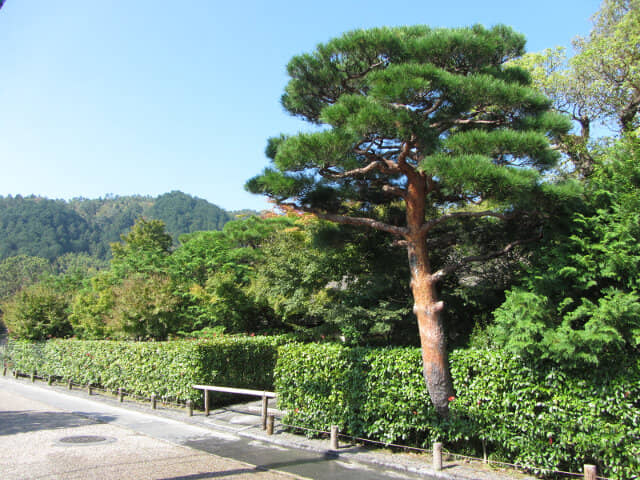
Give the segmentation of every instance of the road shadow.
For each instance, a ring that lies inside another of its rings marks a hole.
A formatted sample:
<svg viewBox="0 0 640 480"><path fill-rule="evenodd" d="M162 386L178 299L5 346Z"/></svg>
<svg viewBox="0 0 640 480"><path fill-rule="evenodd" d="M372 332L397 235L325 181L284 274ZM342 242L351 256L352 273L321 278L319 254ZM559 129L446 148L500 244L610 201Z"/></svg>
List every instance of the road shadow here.
<svg viewBox="0 0 640 480"><path fill-rule="evenodd" d="M37 431L78 427L103 423L92 419L64 412L30 411L2 411L0 414L0 435L10 435Z"/></svg>
<svg viewBox="0 0 640 480"><path fill-rule="evenodd" d="M312 464L335 460L337 456L331 453L326 453L323 455L282 462L275 462L268 464L258 465L254 467L250 467L212 472L207 472L181 476L163 478L158 480L200 480L225 477L246 474L256 474L261 472L276 471L288 467Z"/></svg>

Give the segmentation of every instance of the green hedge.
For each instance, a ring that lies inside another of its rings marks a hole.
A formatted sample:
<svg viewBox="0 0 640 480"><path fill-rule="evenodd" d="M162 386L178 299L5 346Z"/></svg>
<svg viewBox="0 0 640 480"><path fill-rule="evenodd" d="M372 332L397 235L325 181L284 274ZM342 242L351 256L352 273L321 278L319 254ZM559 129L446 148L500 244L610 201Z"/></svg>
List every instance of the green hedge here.
<svg viewBox="0 0 640 480"><path fill-rule="evenodd" d="M209 341L194 340L159 342L52 340L44 343L31 343L23 341L11 342L8 349L10 367L25 373L37 372L39 376L53 376L85 385L90 383L114 391L121 387L128 393L148 398L153 393L162 398L183 402L189 399L197 405L202 405L202 392L192 388L192 384L208 384L269 390L273 390L273 372L277 355L277 347L286 341L283 337L252 337L225 336Z"/></svg>
<svg viewBox="0 0 640 480"><path fill-rule="evenodd" d="M293 344L280 347L276 371L276 385L280 407L288 411L284 423L327 431L331 425L338 425L343 432L391 443L428 447L436 440L444 441L450 451L482 456L484 444L491 458L553 470L581 471L585 463L597 464L600 474L614 478L632 478L640 472L640 360L616 371L587 372L582 375L571 375L552 367L535 369L503 351L458 350L451 355L452 372L457 396L451 403L451 416L446 420L439 419L431 406L422 377L419 349L379 349L351 348L329 344L300 345Z"/></svg>

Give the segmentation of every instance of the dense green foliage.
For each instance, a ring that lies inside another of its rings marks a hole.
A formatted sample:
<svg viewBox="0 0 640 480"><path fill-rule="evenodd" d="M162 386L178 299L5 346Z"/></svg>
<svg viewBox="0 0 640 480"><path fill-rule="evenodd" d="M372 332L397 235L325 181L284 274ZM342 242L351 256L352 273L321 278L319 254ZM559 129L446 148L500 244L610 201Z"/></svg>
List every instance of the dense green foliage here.
<svg viewBox="0 0 640 480"><path fill-rule="evenodd" d="M7 351L9 367L28 374L34 372L43 377L51 375L65 381L70 379L75 383L83 385L91 384L112 391L122 388L128 393L148 398L153 392L159 397L182 402L189 400L202 406L202 392L191 388L195 384L217 385L269 390L273 389L273 374L277 353L277 346L285 342L284 337L245 337L223 336L205 341L136 342L55 340L44 343L11 342Z"/></svg>
<svg viewBox="0 0 640 480"><path fill-rule="evenodd" d="M0 197L0 259L18 255L36 256L52 260L66 253L75 252L89 252L94 233L88 221L62 201L45 199L36 197L17 197Z"/></svg>
<svg viewBox="0 0 640 480"><path fill-rule="evenodd" d="M46 259L25 255L17 255L0 261L0 303L7 300L21 289L39 281L42 275L51 271L51 265Z"/></svg>
<svg viewBox="0 0 640 480"><path fill-rule="evenodd" d="M31 340L44 340L48 338L64 338L70 336L72 332L72 328L68 318L70 301L68 290L50 277L45 281L31 285L21 290L8 301L2 305L3 315L3 322L13 337Z"/></svg>
<svg viewBox="0 0 640 480"><path fill-rule="evenodd" d="M457 350L451 354L452 370L457 396L450 399L451 415L447 420L439 419L429 401L421 374L420 353L418 349L381 349L353 348L332 344L291 344L280 347L275 377L280 406L289 412L283 421L288 424L327 431L331 425L338 425L343 433L380 440L429 448L434 440L442 441L452 451L481 456L483 443L491 458L547 469L580 472L584 463L595 463L603 476L624 479L638 472L640 464L640 363L636 359L626 362L625 367L571 375L556 367L534 368L506 351Z"/></svg>
<svg viewBox="0 0 640 480"><path fill-rule="evenodd" d="M146 217L164 221L170 234L177 239L180 234L202 230L218 230L234 216L207 201L178 192L171 192L155 198L138 196L112 197L101 199L74 199L70 201L54 200L33 196L27 197L17 196L0 197L0 260L17 255L26 255L44 258L52 261L66 253L85 253L104 260L110 256L110 243L115 242L132 226L137 218Z"/></svg>
<svg viewBox="0 0 640 480"><path fill-rule="evenodd" d="M178 191L174 191L157 197L150 209L142 214L150 218L162 220L166 225L167 231L172 237L177 239L181 234L196 231L221 230L226 223L233 219L233 214L225 211L216 206L204 200L190 196Z"/></svg>
<svg viewBox="0 0 640 480"><path fill-rule="evenodd" d="M638 356L640 349L640 275L640 142L635 139L622 142L607 150L595 165L587 189L588 198L583 212L574 215L568 234L553 236L541 246L518 287L509 291L505 302L495 313L495 321L489 331L491 340L515 353L534 358L548 359L566 366L580 367L585 364L614 363L628 355Z"/></svg>

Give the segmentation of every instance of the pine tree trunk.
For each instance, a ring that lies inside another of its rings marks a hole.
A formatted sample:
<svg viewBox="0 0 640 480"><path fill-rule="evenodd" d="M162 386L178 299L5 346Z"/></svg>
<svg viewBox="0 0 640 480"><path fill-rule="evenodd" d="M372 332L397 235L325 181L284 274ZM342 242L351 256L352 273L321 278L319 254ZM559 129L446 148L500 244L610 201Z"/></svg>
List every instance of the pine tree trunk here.
<svg viewBox="0 0 640 480"><path fill-rule="evenodd" d="M431 276L428 254L425 241L415 244L409 244L408 251L411 270L411 287L414 299L414 311L418 322L423 364L423 373L430 397L437 412L441 417L446 417L449 412L449 399L453 394L453 387L449 369L446 345L446 337L440 313L444 304L438 300L434 282Z"/></svg>
<svg viewBox="0 0 640 480"><path fill-rule="evenodd" d="M431 400L438 414L443 417L447 417L449 412L449 399L453 394L453 386L450 374L446 344L446 337L440 313L443 308L443 303L437 299L436 282L432 276L428 250L426 242L427 232L422 229L425 219L427 186L426 177L422 174L409 171L406 201L406 209L408 233L405 237L407 245L411 277L411 287L414 300L414 311L418 322L423 364L423 374Z"/></svg>

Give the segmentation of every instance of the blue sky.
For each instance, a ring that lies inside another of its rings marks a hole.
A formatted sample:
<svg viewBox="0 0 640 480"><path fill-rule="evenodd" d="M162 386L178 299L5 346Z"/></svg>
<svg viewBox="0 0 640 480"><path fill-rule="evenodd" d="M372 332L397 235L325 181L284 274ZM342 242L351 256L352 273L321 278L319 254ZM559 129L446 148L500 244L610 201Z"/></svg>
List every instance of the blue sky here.
<svg viewBox="0 0 640 480"><path fill-rule="evenodd" d="M526 35L528 52L558 45L569 46L573 36L589 34L591 15L599 9L600 0L455 0L447 2L430 0L326 0L318 3L292 0L248 1L186 0L181 2L158 0L7 0L0 14L0 196L37 194L51 198L98 197L129 194L158 195L175 189L203 198L228 210L270 208L263 198L244 192L244 182L267 166L264 150L268 136L305 130L305 124L287 115L279 102L286 80L285 65L291 57L352 29L389 25L427 24L436 27L507 24Z"/></svg>

